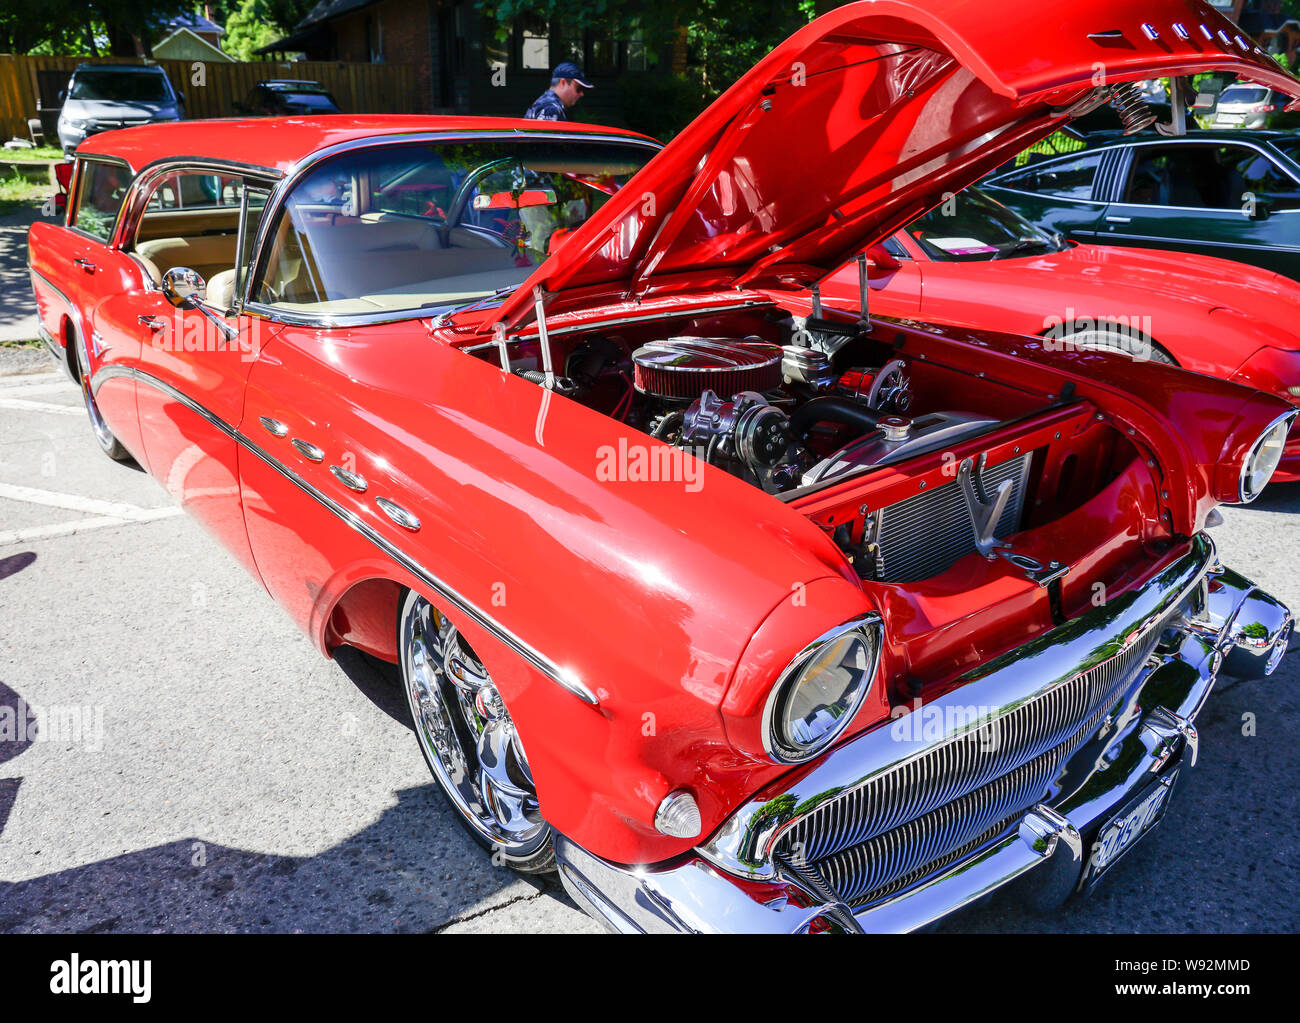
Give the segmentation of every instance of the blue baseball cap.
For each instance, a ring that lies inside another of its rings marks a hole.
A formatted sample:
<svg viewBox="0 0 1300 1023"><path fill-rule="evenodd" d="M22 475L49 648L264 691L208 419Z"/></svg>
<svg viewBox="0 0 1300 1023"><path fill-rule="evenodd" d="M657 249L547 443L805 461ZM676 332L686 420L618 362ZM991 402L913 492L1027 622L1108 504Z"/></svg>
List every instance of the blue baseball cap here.
<svg viewBox="0 0 1300 1023"><path fill-rule="evenodd" d="M572 79L585 89L589 90L595 87L586 81L582 69L575 63L566 61L557 65L552 72L552 79Z"/></svg>

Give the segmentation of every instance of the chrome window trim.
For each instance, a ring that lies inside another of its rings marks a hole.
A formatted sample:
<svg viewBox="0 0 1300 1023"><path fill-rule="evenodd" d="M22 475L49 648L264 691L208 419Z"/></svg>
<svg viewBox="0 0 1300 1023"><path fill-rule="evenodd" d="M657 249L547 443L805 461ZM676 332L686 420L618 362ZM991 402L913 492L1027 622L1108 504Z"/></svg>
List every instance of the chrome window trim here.
<svg viewBox="0 0 1300 1023"><path fill-rule="evenodd" d="M122 214L129 214L129 222L120 216L117 231L122 236L115 240L114 247L127 252L126 246L132 242L151 193L158 181L170 174L190 172L201 174L238 175L246 184L251 182L274 189L277 179L272 172L218 159L179 157L153 161L137 174L123 203ZM242 206L220 207L239 211ZM128 227L135 227L130 232L128 238Z"/></svg>
<svg viewBox="0 0 1300 1023"><path fill-rule="evenodd" d="M1243 242L1228 242L1217 240L1179 238L1161 235L1141 235L1116 231L1105 233L1099 237L1105 241L1126 240L1165 244L1176 250L1182 250L1189 245L1236 249L1243 249L1287 253L1300 252L1300 246L1287 246L1275 244L1262 244Z"/></svg>
<svg viewBox="0 0 1300 1023"><path fill-rule="evenodd" d="M1046 160L1014 169L996 177L989 178L986 185L976 183L976 187L995 187L1009 192L1041 198L1050 198L1065 202L1081 203L1091 205L1106 205L1105 201L1093 198L1083 199L1072 197L1063 197L1049 192L1034 192L1002 183L1006 179L1029 171L1049 168L1052 164L1078 158L1083 155L1091 155L1087 149L1052 157ZM1097 184L1104 171L1106 154L1119 147L1112 145L1091 150L1100 155L1090 195L1097 195Z"/></svg>
<svg viewBox="0 0 1300 1023"><path fill-rule="evenodd" d="M571 672L562 668L385 537L355 512L339 504L267 451L236 427L226 422L202 404L156 376L139 369L118 364L102 367L92 378L91 391L94 395L106 380L116 377L125 377L152 387L188 408L288 480L372 544L399 566L422 581L433 592L455 606L477 624L528 661L531 665L568 692L592 706L600 704L590 689Z"/></svg>
<svg viewBox="0 0 1300 1023"><path fill-rule="evenodd" d="M606 142L629 145L660 152L663 147L654 140L595 132L562 132L520 129L476 131L459 130L421 131L368 136L339 143L316 151L294 163L277 183L271 193L252 249L252 259L242 295L235 297L242 309L269 320L294 325L324 327L349 327L428 318L446 310L442 306L426 309L357 314L345 317L286 312L260 302L252 302L252 295L264 272L271 224L277 221L288 196L308 171L323 161L359 150L438 142L507 140L535 140L581 142ZM495 308L505 301L505 295L498 303L480 308Z"/></svg>
<svg viewBox="0 0 1300 1023"><path fill-rule="evenodd" d="M102 154L75 155L77 163L75 176L69 185L69 206L65 218L65 228L85 238L111 248L121 226L126 205L131 196L134 185L135 172L127 161L119 157ZM125 168L131 176L124 196L108 236L104 238L94 235L76 226L74 222L80 206L80 191L86 163L114 164Z"/></svg>
<svg viewBox="0 0 1300 1023"><path fill-rule="evenodd" d="M1146 140L1130 143L1123 147L1130 155L1126 172L1116 196L1122 196L1128 185L1128 178L1137 162L1137 150L1166 145L1195 144L1205 146L1238 146L1251 149L1268 159L1300 188L1300 177L1282 162L1288 159L1278 149L1265 148L1265 144L1250 139L1236 140L1210 140L1192 137L1179 137ZM1240 209L1236 207L1169 206L1157 204L1142 204L1125 202L1118 198L1110 205L1141 209L1186 210L1221 213ZM1285 213L1300 212L1300 209L1278 211L1270 215L1279 215Z"/></svg>

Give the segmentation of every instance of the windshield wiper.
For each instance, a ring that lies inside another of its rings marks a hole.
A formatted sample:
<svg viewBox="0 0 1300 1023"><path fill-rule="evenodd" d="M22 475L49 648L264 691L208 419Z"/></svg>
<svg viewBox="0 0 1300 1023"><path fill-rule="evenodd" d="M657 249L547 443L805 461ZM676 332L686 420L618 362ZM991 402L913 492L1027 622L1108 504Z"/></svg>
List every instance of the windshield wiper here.
<svg viewBox="0 0 1300 1023"><path fill-rule="evenodd" d="M518 285L503 288L469 303L448 309L434 317L432 322L433 328L440 328L446 325L452 315L478 308L492 301L506 296L517 290Z"/></svg>
<svg viewBox="0 0 1300 1023"><path fill-rule="evenodd" d="M999 251L993 258L994 260L1008 257L1023 252L1039 248L1053 249L1053 244L1046 239L1038 238L1034 239L1020 239L1007 249Z"/></svg>

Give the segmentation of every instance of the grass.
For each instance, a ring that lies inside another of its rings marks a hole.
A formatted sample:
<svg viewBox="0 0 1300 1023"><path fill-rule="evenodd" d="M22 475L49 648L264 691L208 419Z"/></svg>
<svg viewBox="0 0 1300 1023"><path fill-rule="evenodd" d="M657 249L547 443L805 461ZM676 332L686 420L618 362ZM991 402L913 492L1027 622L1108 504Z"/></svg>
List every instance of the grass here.
<svg viewBox="0 0 1300 1023"><path fill-rule="evenodd" d="M51 146L41 146L31 149L0 150L0 160L16 162L30 162L63 159L63 153L61 149Z"/></svg>
<svg viewBox="0 0 1300 1023"><path fill-rule="evenodd" d="M0 215L6 215L26 205L39 205L45 201L52 192L52 187L47 183L30 181L14 171L8 178L0 178Z"/></svg>
<svg viewBox="0 0 1300 1023"><path fill-rule="evenodd" d="M0 349L39 348L43 346L43 342L38 338L33 339L13 340L0 340Z"/></svg>

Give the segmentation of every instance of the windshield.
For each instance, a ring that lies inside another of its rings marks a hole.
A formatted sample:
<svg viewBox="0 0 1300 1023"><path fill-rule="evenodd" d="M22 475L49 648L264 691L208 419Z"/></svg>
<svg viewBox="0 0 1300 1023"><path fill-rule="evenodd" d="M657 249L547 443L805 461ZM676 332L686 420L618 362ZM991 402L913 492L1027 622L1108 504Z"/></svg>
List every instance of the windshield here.
<svg viewBox="0 0 1300 1023"><path fill-rule="evenodd" d="M170 101L165 79L161 73L146 72L79 71L74 76L69 95L69 99L121 102L138 102L161 103Z"/></svg>
<svg viewBox="0 0 1300 1023"><path fill-rule="evenodd" d="M1061 251L1065 246L1064 242L1031 224L1001 204L975 189L969 188L909 225L905 230L917 240L930 258L937 261L977 261Z"/></svg>
<svg viewBox="0 0 1300 1023"><path fill-rule="evenodd" d="M1264 102L1268 96L1268 90L1261 87L1251 87L1235 86L1228 88L1221 93L1219 100L1220 105L1227 104L1254 104Z"/></svg>
<svg viewBox="0 0 1300 1023"><path fill-rule="evenodd" d="M353 315L446 309L517 287L574 230L591 217L655 152L649 147L598 141L514 140L383 146L327 161L307 175L291 192L274 225L270 250L256 293L259 301L274 308L309 314Z"/></svg>

